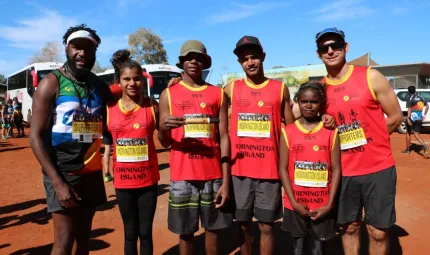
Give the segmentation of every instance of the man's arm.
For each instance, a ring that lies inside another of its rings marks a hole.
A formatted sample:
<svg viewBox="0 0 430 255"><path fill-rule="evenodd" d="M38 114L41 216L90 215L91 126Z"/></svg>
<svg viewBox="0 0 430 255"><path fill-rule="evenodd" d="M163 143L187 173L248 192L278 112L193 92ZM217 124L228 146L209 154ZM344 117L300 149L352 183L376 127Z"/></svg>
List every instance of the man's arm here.
<svg viewBox="0 0 430 255"><path fill-rule="evenodd" d="M166 88L162 93L160 97L159 110L159 129L158 138L160 142L163 147L167 148L171 145L172 141L171 133L171 129L179 127L185 124L185 121L183 117L170 116L170 111L168 93Z"/></svg>
<svg viewBox="0 0 430 255"><path fill-rule="evenodd" d="M50 153L52 152L51 139L51 135L52 131L50 129L51 119L58 89L58 82L56 77L52 74L48 74L39 84L33 98L32 109L33 115L30 133L30 145L34 154L52 183L56 192L61 205L67 208L77 205L73 197L73 196L78 200L80 200L79 196L75 193L73 189L64 182L52 160Z"/></svg>
<svg viewBox="0 0 430 255"><path fill-rule="evenodd" d="M282 117L284 118L284 123L285 125L294 123L296 119L293 114L290 104L290 95L288 86L284 84L283 97L282 104L281 104L283 107Z"/></svg>
<svg viewBox="0 0 430 255"><path fill-rule="evenodd" d="M399 125L403 122L403 116L397 97L392 88L387 80L384 75L383 75L378 71L374 69L370 69L369 77L373 90L375 93L376 98L380 103L384 113L387 115L386 119L386 123L389 134L395 131Z"/></svg>
<svg viewBox="0 0 430 255"><path fill-rule="evenodd" d="M229 199L230 189L230 163L231 155L230 140L228 132L228 104L227 100L223 100L220 110L219 115L219 119L220 121L218 125L220 134L221 163L223 174L223 182L222 186L217 193L215 200L216 202L218 199L221 195L221 202L215 206L218 208L224 206L226 201ZM226 99L226 95L224 92L224 99Z"/></svg>

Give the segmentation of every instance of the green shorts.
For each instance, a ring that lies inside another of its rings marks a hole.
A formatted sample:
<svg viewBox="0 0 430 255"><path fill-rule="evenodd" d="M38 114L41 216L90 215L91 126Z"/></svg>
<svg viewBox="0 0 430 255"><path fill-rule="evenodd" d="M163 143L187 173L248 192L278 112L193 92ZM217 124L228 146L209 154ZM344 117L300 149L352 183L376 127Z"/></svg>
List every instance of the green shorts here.
<svg viewBox="0 0 430 255"><path fill-rule="evenodd" d="M192 234L198 231L199 227L198 226L199 220L201 217L202 227L208 230L220 230L231 226L233 218L231 208L228 204L216 210L214 201L216 194L221 186L222 184L222 179L214 179L216 180L200 181L171 181L170 184L169 205L168 214L168 229L174 233L182 235Z"/></svg>

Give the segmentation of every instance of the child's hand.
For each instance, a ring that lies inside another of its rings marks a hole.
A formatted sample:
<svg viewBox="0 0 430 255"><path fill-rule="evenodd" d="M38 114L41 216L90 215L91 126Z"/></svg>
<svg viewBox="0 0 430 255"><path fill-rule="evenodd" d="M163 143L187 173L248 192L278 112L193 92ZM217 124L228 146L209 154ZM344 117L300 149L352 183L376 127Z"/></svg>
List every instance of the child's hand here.
<svg viewBox="0 0 430 255"><path fill-rule="evenodd" d="M329 205L312 210L310 210L311 219L315 221L316 221L325 217L331 210L332 209L331 206L327 206Z"/></svg>
<svg viewBox="0 0 430 255"><path fill-rule="evenodd" d="M297 203L292 204L293 209L302 217L307 217L311 216L309 210L310 209L306 206L296 202Z"/></svg>

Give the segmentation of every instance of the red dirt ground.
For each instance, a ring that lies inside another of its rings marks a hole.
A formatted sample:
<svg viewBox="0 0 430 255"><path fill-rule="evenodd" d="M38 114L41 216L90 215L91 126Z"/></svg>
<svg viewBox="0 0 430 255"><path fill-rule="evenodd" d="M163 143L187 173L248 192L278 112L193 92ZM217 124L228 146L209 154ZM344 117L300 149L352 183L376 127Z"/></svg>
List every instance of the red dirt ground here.
<svg viewBox="0 0 430 255"><path fill-rule="evenodd" d="M49 254L53 241L53 232L52 221L46 210L46 205L40 167L29 147L28 138L0 140L0 254L12 254L16 255L29 254ZM400 153L404 148L404 136L395 133L392 137L393 152L397 163L397 171L398 175L396 207L397 211L397 222L391 231L391 254L427 254L430 247L427 230L430 218L427 210L430 210L429 190L430 170L430 160L426 160L415 152L408 156ZM109 202L96 213L93 224L92 238L90 242L91 254L123 254L123 229L112 182L105 184ZM154 254L178 254L177 242L179 238L167 230L167 210L169 171L168 158L169 152L160 148L158 153L161 176L157 209L154 222ZM223 230L221 238L221 254L234 254L238 252L235 225L234 229ZM277 234L276 243L276 254L292 254L292 245L287 234L279 230L279 221L276 225ZM204 236L201 231L196 234L197 249L195 254L204 254ZM330 243L330 254L343 254L340 241L338 237ZM425 140L430 144L430 135L424 135ZM362 243L366 247L366 237ZM258 234L254 243L258 243ZM254 224L254 231L258 226Z"/></svg>

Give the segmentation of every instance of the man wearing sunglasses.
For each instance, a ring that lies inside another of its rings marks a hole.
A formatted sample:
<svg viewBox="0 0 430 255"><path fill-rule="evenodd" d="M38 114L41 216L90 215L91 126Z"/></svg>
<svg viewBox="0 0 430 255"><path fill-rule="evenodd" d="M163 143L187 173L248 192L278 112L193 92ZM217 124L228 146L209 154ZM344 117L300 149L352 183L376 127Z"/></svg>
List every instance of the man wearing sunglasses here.
<svg viewBox="0 0 430 255"><path fill-rule="evenodd" d="M402 113L396 95L385 77L379 72L369 67L363 67L348 65L346 61L346 54L349 49L344 32L335 28L328 28L316 34L317 54L324 64L328 73L324 80L327 84L327 102L326 113L334 117L338 126L342 153L342 185L338 209L338 222L343 228L343 245L345 254L358 254L360 245L359 238L360 225L362 221L362 211L364 206L364 216L370 239L369 246L370 254L388 254L388 230L396 221L395 205L396 183L396 171L394 159L392 155L389 136L403 121Z"/></svg>

